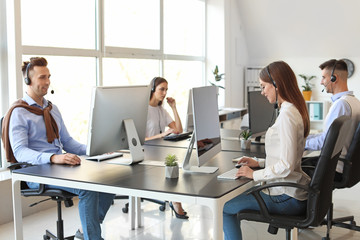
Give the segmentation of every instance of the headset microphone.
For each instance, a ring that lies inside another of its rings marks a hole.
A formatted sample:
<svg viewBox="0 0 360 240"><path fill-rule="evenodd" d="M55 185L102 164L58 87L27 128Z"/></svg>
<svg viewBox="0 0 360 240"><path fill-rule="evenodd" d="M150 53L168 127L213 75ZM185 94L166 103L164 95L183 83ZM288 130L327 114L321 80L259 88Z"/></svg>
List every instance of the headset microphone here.
<svg viewBox="0 0 360 240"><path fill-rule="evenodd" d="M331 82L330 80L329 82L325 84L323 89L322 91L323 93L326 88Z"/></svg>
<svg viewBox="0 0 360 240"><path fill-rule="evenodd" d="M278 109L278 98L277 87L276 83L273 79L270 73L269 66L267 66L266 69L266 71L272 83L275 88L276 97L276 101L274 105L274 108L277 109Z"/></svg>
<svg viewBox="0 0 360 240"><path fill-rule="evenodd" d="M54 90L51 90L51 94L54 94Z"/></svg>

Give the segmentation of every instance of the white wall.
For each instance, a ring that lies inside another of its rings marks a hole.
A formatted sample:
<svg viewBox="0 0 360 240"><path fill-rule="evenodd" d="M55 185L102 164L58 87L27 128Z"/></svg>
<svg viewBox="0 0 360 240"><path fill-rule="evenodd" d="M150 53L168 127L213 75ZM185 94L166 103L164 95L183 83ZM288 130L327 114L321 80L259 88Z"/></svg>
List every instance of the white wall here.
<svg viewBox="0 0 360 240"><path fill-rule="evenodd" d="M244 85L244 71L245 67L248 63L248 56L247 43L245 37L244 28L239 13L239 5L237 0L230 0L226 1L225 8L225 23L226 27L225 36L225 54L225 62L226 66L225 68L226 90L225 107L243 107L244 105L243 99Z"/></svg>

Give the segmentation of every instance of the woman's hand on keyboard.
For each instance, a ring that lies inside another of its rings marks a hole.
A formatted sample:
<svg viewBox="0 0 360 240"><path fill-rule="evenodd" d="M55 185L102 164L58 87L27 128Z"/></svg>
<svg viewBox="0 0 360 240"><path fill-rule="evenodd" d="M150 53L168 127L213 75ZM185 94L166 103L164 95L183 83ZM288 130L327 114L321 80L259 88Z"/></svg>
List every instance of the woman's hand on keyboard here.
<svg viewBox="0 0 360 240"><path fill-rule="evenodd" d="M259 165L258 161L253 158L245 156L241 158L240 158L238 162L236 163L239 164L243 164L249 167L259 167Z"/></svg>
<svg viewBox="0 0 360 240"><path fill-rule="evenodd" d="M243 167L240 167L236 174L237 177L243 177L241 176L248 178L253 179L253 175L254 169L253 171L250 167L246 166L241 166Z"/></svg>

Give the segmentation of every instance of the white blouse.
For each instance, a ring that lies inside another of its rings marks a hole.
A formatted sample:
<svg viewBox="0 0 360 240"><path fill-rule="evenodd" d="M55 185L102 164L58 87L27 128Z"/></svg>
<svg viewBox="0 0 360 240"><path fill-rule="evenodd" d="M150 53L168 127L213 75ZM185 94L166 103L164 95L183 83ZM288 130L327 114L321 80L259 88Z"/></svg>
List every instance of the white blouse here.
<svg viewBox="0 0 360 240"><path fill-rule="evenodd" d="M160 131L163 132L165 131L165 127L167 127L170 123L174 121L166 110L161 106L154 107L149 105L148 108L147 122L146 131L146 138L151 137L155 135L160 134Z"/></svg>
<svg viewBox="0 0 360 240"><path fill-rule="evenodd" d="M265 168L253 172L253 177L255 181L266 181L267 183L278 182L292 182L302 184L307 184L310 182L310 178L301 170L301 161L304 150L305 143L304 132L304 127L302 118L299 112L295 106L288 102L283 102L281 105L280 113L273 126L268 129L265 136L265 143L266 159L259 160L260 166ZM303 190L289 187L277 187L275 188L271 188L269 193L266 189L263 193L274 195L286 194L299 200L305 200L307 196L307 192Z"/></svg>

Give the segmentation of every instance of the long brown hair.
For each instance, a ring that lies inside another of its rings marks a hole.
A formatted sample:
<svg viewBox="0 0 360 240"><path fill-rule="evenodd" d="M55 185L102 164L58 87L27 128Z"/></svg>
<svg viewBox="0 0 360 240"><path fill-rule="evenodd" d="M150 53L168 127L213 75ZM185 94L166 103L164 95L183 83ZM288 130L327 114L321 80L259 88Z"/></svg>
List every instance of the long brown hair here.
<svg viewBox="0 0 360 240"><path fill-rule="evenodd" d="M309 116L305 101L300 90L298 86L296 77L293 71L289 65L283 61L278 61L270 64L266 67L261 70L259 76L262 81L267 82L273 84L267 72L267 68L269 72L276 85L278 92L282 99L293 104L297 108L301 115L303 120L304 128L304 137L308 137L310 129L310 125Z"/></svg>

